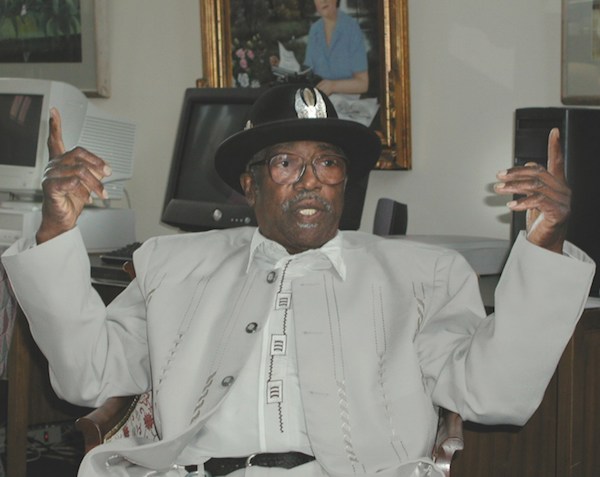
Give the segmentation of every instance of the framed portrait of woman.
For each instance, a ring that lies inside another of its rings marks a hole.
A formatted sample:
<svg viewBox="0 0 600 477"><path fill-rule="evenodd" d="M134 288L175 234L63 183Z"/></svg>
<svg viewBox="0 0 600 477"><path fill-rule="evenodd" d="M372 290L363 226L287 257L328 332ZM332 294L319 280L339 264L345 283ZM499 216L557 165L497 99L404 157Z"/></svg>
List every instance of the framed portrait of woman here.
<svg viewBox="0 0 600 477"><path fill-rule="evenodd" d="M357 121L376 130L382 141L384 151L375 169L396 170L411 169L409 60L408 55L407 0L201 0L204 80L209 87L260 88L280 82L306 83L318 87L330 97L340 117Z"/></svg>

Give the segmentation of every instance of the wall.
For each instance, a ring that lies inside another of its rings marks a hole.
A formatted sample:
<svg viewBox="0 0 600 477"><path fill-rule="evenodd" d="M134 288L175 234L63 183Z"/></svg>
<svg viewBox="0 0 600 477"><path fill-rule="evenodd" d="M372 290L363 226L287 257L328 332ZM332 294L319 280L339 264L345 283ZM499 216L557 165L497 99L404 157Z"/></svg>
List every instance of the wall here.
<svg viewBox="0 0 600 477"><path fill-rule="evenodd" d="M389 197L409 204L409 233L477 235L502 238L509 238L507 198L494 196L491 188L497 171L510 167L512 151L512 124L514 110L519 107L560 105L560 0L507 0L493 2L488 0L409 0L409 27L411 72L413 171L374 171L371 175L361 230L371 230L377 199ZM177 121L185 88L193 86L195 79L201 76L201 55L198 0L129 0L125 2L109 0L111 40L112 98L93 100L99 107L140 121L140 143L137 154L134 179L127 186L137 218L137 236L141 241L155 234L175 232L159 223Z"/></svg>
<svg viewBox="0 0 600 477"><path fill-rule="evenodd" d="M109 0L110 57L111 65L111 97L91 100L100 108L139 122L139 138L134 168L134 178L126 184L132 207L136 213L136 237L142 241L157 234L174 233L173 229L160 225L160 219L178 120L185 89L194 86L196 79L202 77L202 67L199 0L179 0L175 1L155 0ZM124 199L113 204L119 207L129 207Z"/></svg>
<svg viewBox="0 0 600 477"><path fill-rule="evenodd" d="M534 106L560 106L560 0L505 0L501 1L453 0L410 0L409 5L409 30L411 73L413 170L406 172L373 172L369 183L368 198L361 228L368 229L372 224L377 198L385 196L407 203L409 207L408 233L478 235L499 238L509 238L509 216L505 197L495 196L490 188L495 181L495 173L511 165L513 114L516 108Z"/></svg>

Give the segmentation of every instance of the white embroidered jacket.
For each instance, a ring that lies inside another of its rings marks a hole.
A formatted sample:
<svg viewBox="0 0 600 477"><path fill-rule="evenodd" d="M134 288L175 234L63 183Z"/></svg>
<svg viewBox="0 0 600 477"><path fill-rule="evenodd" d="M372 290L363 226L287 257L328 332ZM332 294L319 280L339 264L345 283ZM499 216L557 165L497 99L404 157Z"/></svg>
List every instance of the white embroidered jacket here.
<svg viewBox="0 0 600 477"><path fill-rule="evenodd" d="M348 276L343 282L333 268L292 282L299 377L309 439L318 462L329 475L403 475L404 464L430 455L437 422L436 405L459 412L464 419L485 423L524 423L536 409L583 308L594 271L593 261L567 243L565 257L536 247L520 237L514 247L497 290L495 315L485 317L476 276L459 253L434 247L386 239L359 232L344 232L343 254ZM236 384L225 386L237 377L261 334L245 332L249 322L262 326L275 299L276 282L268 278L271 272L252 265L246 273L252 227L196 234L176 235L148 240L134 255L137 278L107 309L91 287L88 258L77 228L35 248L26 249L25 242L16 245L2 257L12 284L38 344L50 362L52 382L58 394L76 404L95 406L111 396L136 394L154 389L155 419L163 441L142 446L127 439L103 445L85 458L85 475L107 475L106 459L117 454L149 468L167 469L179 460L199 458L186 454L186 446Z"/></svg>

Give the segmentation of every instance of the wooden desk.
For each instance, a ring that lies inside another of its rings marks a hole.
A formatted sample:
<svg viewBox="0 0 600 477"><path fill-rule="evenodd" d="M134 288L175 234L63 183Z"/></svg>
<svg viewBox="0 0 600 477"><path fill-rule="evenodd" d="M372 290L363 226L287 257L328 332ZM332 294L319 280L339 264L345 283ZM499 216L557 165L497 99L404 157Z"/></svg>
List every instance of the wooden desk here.
<svg viewBox="0 0 600 477"><path fill-rule="evenodd" d="M505 477L509 476L526 477L591 477L600 473L600 309L591 309L585 311L551 381L541 405L534 415L524 427L510 426L487 426L465 423L465 450L458 453L452 467L452 477Z"/></svg>

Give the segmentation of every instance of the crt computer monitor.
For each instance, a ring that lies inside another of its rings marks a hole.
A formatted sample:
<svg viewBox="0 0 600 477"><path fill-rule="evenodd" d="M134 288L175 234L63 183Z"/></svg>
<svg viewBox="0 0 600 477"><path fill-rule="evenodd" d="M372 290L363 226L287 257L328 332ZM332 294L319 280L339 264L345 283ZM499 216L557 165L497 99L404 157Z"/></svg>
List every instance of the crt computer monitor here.
<svg viewBox="0 0 600 477"><path fill-rule="evenodd" d="M231 135L244 129L251 106L265 88L191 88L186 90L176 138L161 221L184 231L201 231L256 224L254 213L245 198L222 181L214 169L214 155L221 142ZM340 223L340 230L355 230L359 228L366 192L368 177L360 181L348 184L346 189L344 210Z"/></svg>
<svg viewBox="0 0 600 477"><path fill-rule="evenodd" d="M11 194L15 200L33 201L40 197L43 172L48 162L47 138L51 106L57 108L61 114L63 138L67 150L77 146L82 146L110 163L114 174L105 180L105 187L111 197L117 199L123 196L124 181L132 177L137 125L133 122L107 113L94 106L79 89L67 83L47 80L15 78L0 78L0 192Z"/></svg>

